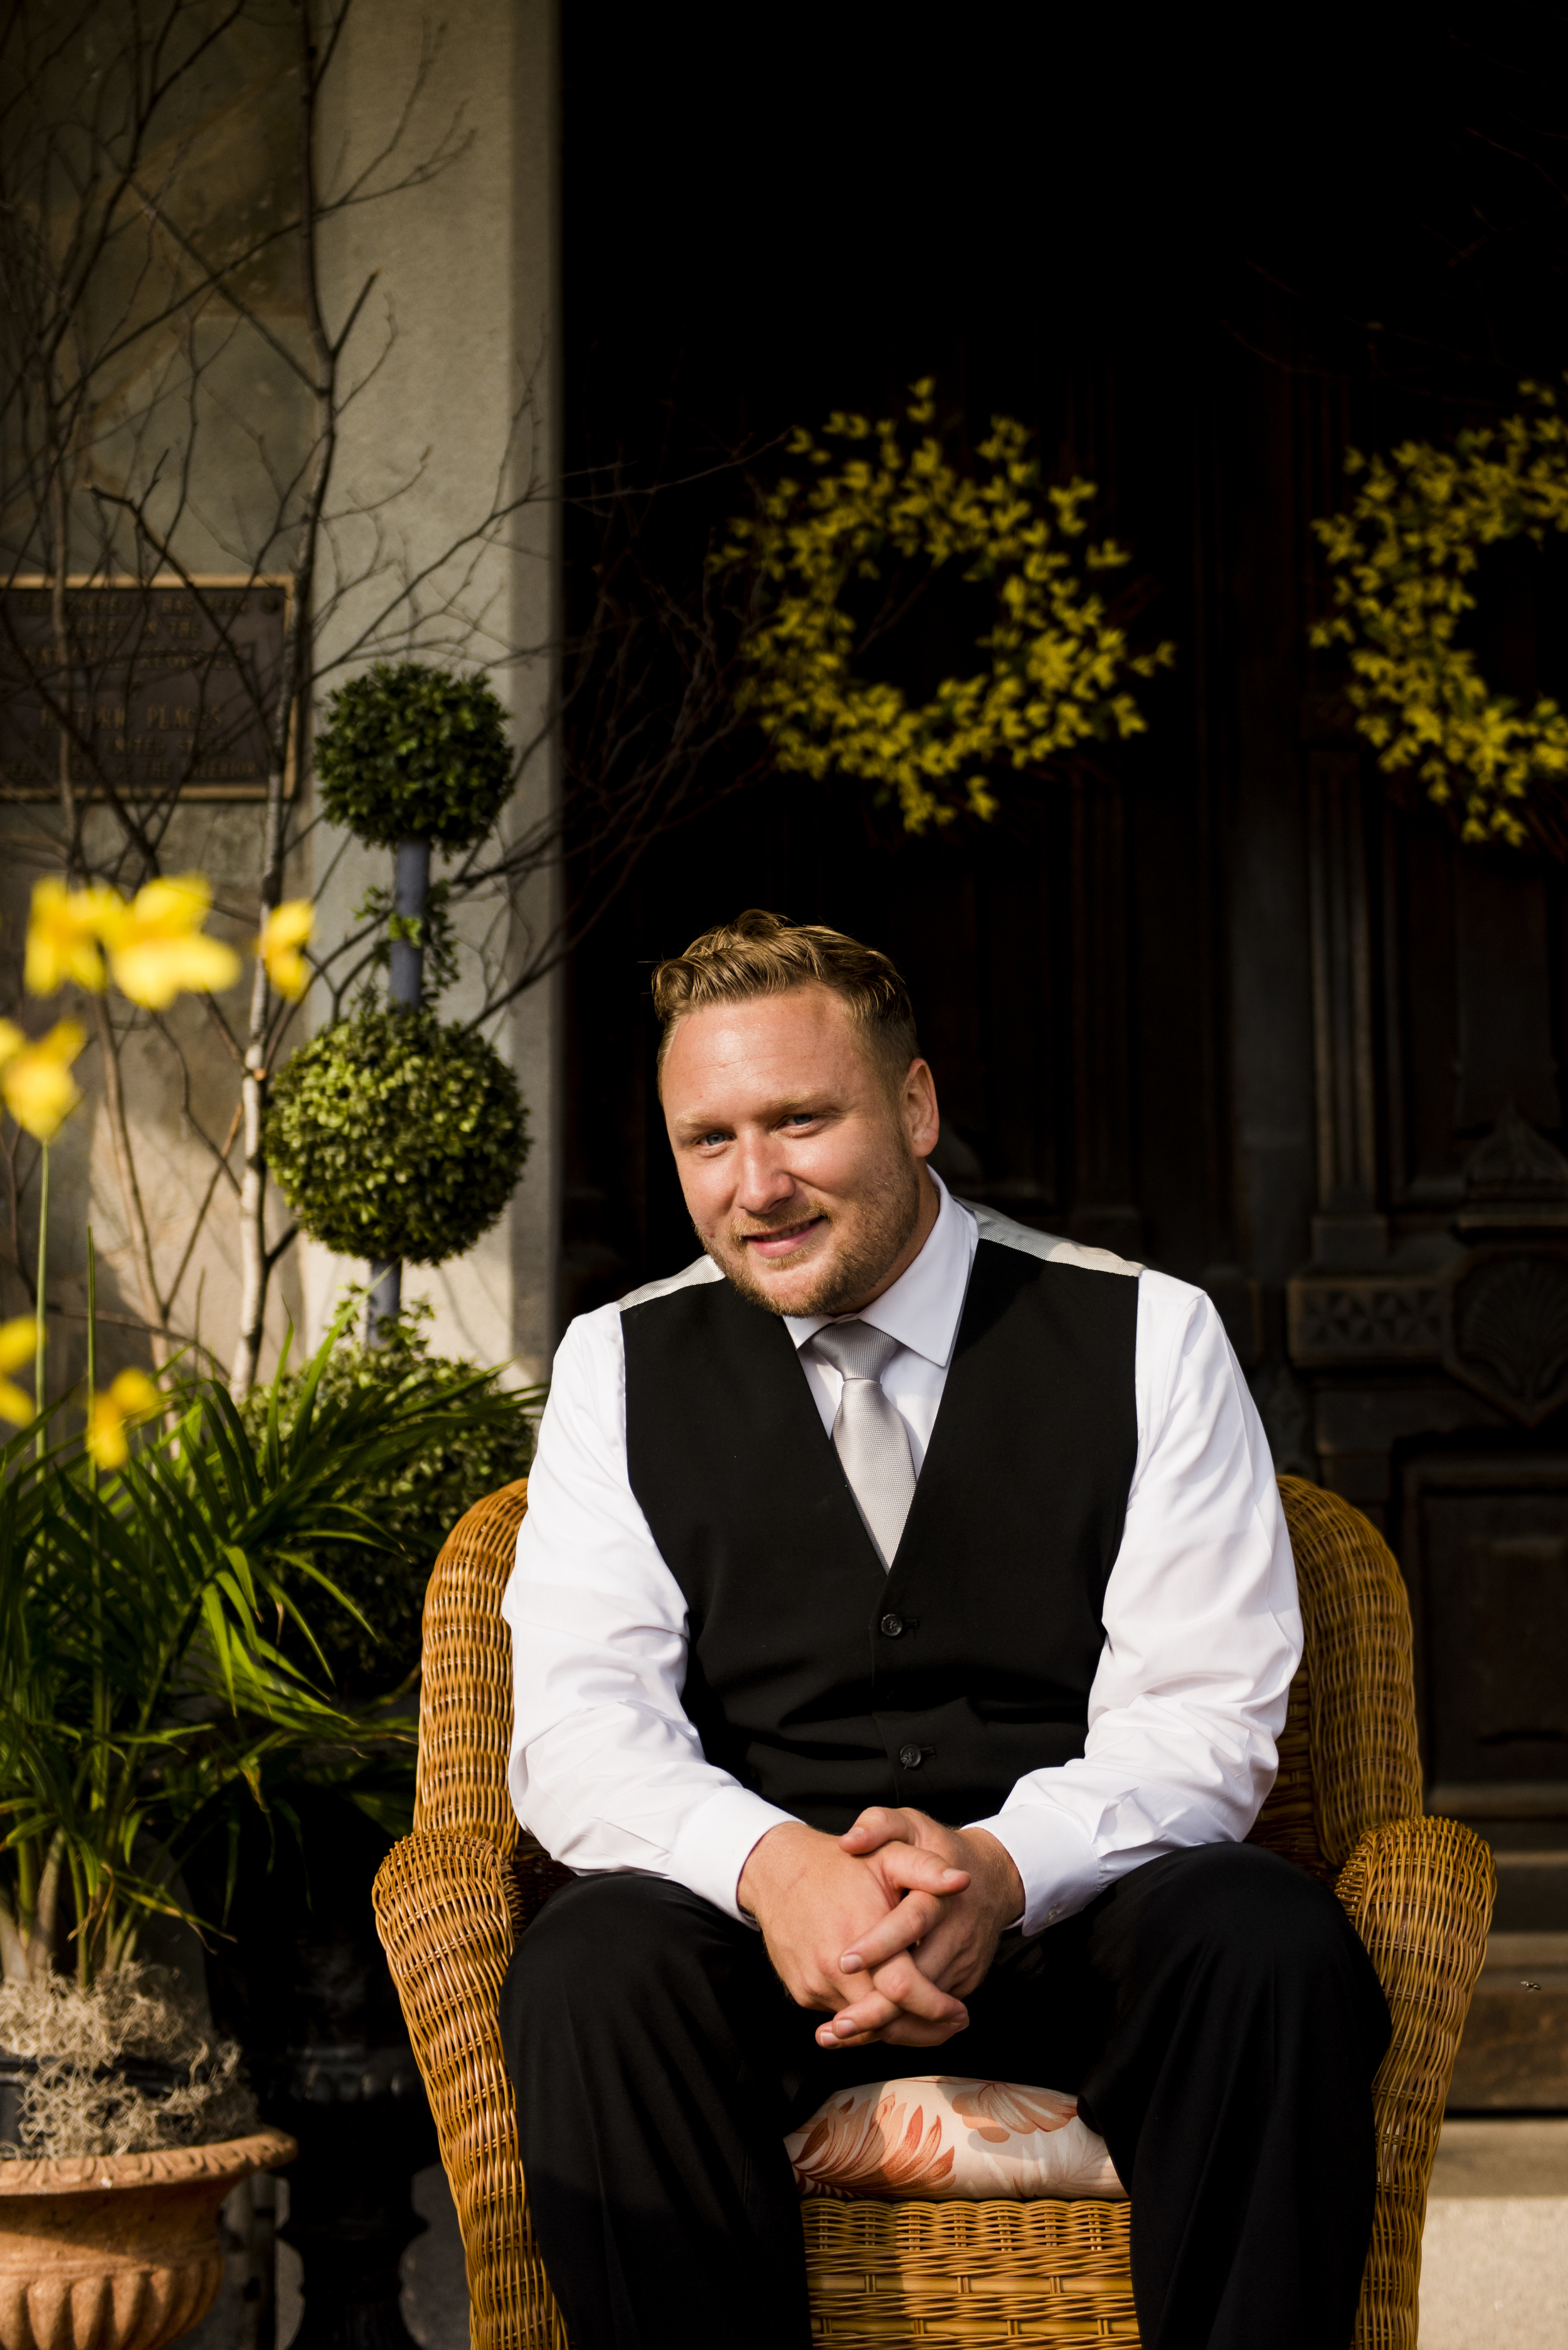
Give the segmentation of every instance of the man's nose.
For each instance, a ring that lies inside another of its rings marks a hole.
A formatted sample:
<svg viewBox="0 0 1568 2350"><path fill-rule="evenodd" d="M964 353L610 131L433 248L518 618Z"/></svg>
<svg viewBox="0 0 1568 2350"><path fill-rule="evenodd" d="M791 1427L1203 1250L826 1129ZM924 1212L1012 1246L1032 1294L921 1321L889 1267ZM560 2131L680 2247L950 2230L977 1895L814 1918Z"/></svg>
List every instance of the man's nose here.
<svg viewBox="0 0 1568 2350"><path fill-rule="evenodd" d="M795 1181L772 1137L742 1138L740 1147L735 1202L747 1212L760 1215L772 1211L789 1199L795 1189Z"/></svg>

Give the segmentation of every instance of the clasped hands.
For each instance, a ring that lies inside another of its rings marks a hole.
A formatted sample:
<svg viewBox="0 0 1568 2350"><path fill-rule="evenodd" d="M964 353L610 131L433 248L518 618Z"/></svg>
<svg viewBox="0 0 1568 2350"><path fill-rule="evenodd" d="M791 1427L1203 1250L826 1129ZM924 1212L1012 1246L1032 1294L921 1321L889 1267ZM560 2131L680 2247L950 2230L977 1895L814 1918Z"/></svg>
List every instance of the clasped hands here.
<svg viewBox="0 0 1568 2350"><path fill-rule="evenodd" d="M830 2013L815 2036L824 2048L858 2046L878 2040L903 2045L937 2046L968 2025L964 1999L989 1971L1000 1935L1023 1911L1025 1897L1016 1866L1003 1846L984 1829L953 1830L910 1808L871 1807L839 1838L792 1822L774 1827L753 1849L739 1879L739 1901L761 1929L774 1969L797 2005Z"/></svg>

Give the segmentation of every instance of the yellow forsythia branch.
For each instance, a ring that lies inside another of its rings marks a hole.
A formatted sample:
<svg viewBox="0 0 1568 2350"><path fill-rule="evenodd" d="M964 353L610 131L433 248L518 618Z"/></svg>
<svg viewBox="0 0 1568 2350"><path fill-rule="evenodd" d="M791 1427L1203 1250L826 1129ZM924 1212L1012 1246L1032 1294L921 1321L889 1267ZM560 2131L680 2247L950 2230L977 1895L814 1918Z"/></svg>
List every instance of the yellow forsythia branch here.
<svg viewBox="0 0 1568 2350"><path fill-rule="evenodd" d="M1094 484L1044 484L1022 424L996 417L970 473L952 461L934 426L933 383L916 383L901 422L835 412L817 439L802 427L791 436L786 453L803 466L762 496L755 517L736 519L712 559L719 569L749 565L763 588L763 614L742 646L749 672L737 699L767 735L779 767L821 779L836 774L868 782L898 803L907 831L948 825L961 809L986 818L998 805L987 777L1002 767L1034 771L1086 741L1142 732L1146 722L1128 686L1174 660L1170 643L1137 652L1109 616L1097 580L1129 560L1116 543L1086 538ZM845 600L855 582L882 579L895 565L956 566L962 579L992 588L995 622L976 642L990 663L969 677L943 679L927 702L913 705L898 685L857 677L857 629Z"/></svg>

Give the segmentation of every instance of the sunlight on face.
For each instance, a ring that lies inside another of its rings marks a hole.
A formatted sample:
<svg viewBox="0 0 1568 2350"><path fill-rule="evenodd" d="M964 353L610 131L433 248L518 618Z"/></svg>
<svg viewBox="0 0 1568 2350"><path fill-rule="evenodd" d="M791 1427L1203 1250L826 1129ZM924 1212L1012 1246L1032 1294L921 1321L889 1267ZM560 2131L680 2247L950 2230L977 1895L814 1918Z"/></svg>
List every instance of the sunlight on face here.
<svg viewBox="0 0 1568 2350"><path fill-rule="evenodd" d="M742 1294L774 1313L800 1315L845 1312L869 1302L909 1261L934 1217L935 1194L921 1164L936 1142L940 1121L930 1071L917 1059L896 1089L841 997L813 983L780 994L698 1011L680 1020L669 1048L661 1082L666 1121L688 1209L702 1245Z"/></svg>

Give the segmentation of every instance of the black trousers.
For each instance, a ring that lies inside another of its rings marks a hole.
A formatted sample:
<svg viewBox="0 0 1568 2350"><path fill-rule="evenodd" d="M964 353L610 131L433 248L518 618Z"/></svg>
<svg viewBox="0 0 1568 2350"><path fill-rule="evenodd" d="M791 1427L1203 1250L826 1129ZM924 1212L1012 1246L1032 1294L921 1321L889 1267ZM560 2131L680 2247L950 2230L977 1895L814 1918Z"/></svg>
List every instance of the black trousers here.
<svg viewBox="0 0 1568 2350"><path fill-rule="evenodd" d="M1005 1937L989 1977L969 2001L970 2027L937 2049L819 2050L813 2036L822 2019L788 2001L756 1934L679 1886L639 1875L585 1877L556 1892L517 1946L500 2010L533 2213L551 2281L580 2350L804 2350L810 2340L798 2199L780 2140L836 2087L931 2071L1023 2082L1077 2093L1084 2117L1103 2135L1132 2201L1132 2275L1143 2350L1335 2350L1349 2343L1370 2230L1375 2183L1370 2085L1391 2030L1386 2002L1368 1958L1331 1891L1262 1849L1225 1844L1165 1856L1129 1875L1076 1918L1031 1939Z"/></svg>

